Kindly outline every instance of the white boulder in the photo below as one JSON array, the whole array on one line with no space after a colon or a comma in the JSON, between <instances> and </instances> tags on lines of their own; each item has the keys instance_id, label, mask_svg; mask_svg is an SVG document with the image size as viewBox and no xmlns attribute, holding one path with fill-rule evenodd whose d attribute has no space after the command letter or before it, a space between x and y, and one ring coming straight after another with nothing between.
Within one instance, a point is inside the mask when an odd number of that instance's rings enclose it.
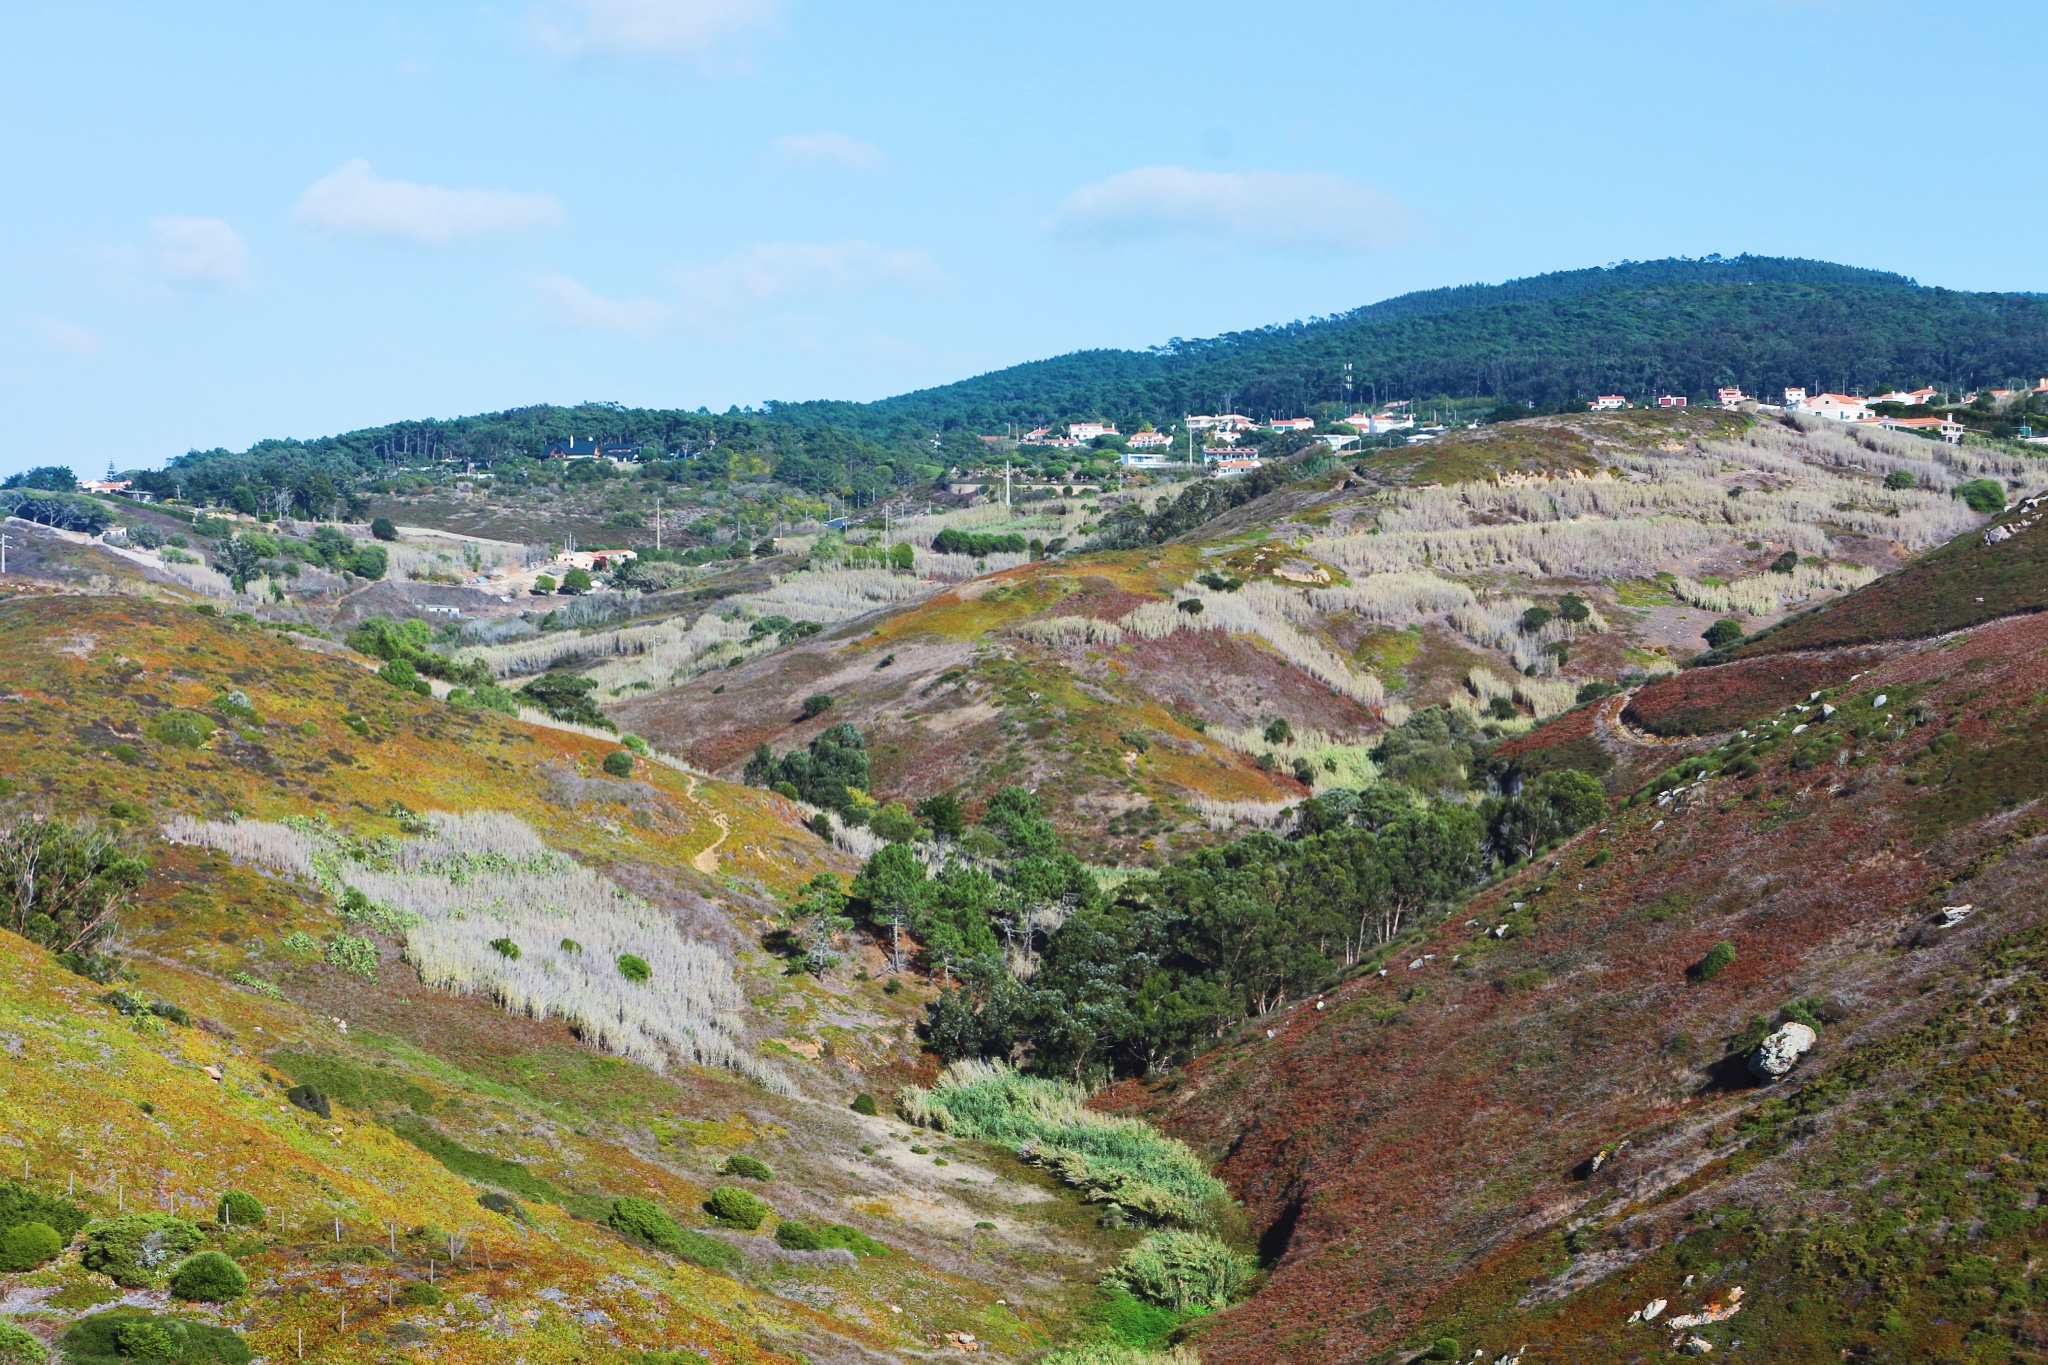
<instances>
[{"instance_id":1,"label":"white boulder","mask_svg":"<svg viewBox=\"0 0 2048 1365\"><path fill-rule=\"evenodd\" d=\"M1749 1058L1748 1069L1758 1078L1768 1083L1786 1075L1801 1056L1811 1049L1817 1040L1816 1032L1806 1025L1790 1021L1767 1037Z\"/></svg>"}]
</instances>

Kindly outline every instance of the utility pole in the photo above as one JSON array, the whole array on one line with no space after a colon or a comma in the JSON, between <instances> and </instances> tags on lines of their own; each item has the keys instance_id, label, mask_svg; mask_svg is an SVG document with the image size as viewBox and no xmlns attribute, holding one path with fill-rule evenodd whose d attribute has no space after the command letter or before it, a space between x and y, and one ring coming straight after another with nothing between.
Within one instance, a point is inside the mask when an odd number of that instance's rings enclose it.
<instances>
[{"instance_id":1,"label":"utility pole","mask_svg":"<svg viewBox=\"0 0 2048 1365\"><path fill-rule=\"evenodd\" d=\"M661 550L662 510L662 499L657 496L655 500L655 527L656 547L657 553Z\"/></svg>"}]
</instances>

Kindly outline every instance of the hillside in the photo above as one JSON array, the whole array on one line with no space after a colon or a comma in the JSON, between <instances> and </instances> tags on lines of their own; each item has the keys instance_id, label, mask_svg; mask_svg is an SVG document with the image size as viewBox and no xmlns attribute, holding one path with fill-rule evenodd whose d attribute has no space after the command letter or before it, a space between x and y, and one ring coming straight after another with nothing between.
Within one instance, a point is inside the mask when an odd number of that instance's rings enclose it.
<instances>
[{"instance_id":1,"label":"hillside","mask_svg":"<svg viewBox=\"0 0 2048 1365\"><path fill-rule=\"evenodd\" d=\"M819 872L857 867L803 827L787 802L646 758L623 778L601 765L616 741L402 691L352 661L134 579L101 555L96 592L19 591L0 607L8 840L36 816L81 823L145 859L148 872L107 949L65 965L25 939L12 906L0 944L0 1113L30 1191L75 1199L95 1221L141 1212L179 1215L244 1268L254 1296L222 1310L167 1298L160 1270L123 1289L70 1253L46 1269L4 1277L7 1312L48 1339L112 1305L230 1326L266 1358L408 1359L422 1342L446 1360L555 1360L830 1361L925 1350L959 1332L1012 1356L1070 1331L1072 1270L1135 1240L1082 1215L1063 1183L997 1149L947 1142L936 1160L896 1121L848 1110L857 1091L892 1092L918 1065L905 1039L924 992L881 977L874 948L826 980L795 973L762 942L785 897ZM701 1208L715 1185L750 1186L769 1207L756 1233L724 1229ZM784 1249L771 1234L799 1221L869 1238L857 1253ZM669 1231L619 1232L618 1199L650 1200ZM623 996L599 1006L546 985L599 954L584 990ZM228 1226L213 1209L231 1188L254 1198L260 1224ZM540 979L482 941L501 932L546 966ZM651 985L640 988L608 962L622 947L652 963ZM724 1175L730 1156L766 1161L772 1182Z\"/></svg>"},{"instance_id":2,"label":"hillside","mask_svg":"<svg viewBox=\"0 0 2048 1365\"><path fill-rule=\"evenodd\" d=\"M1665 777L1621 783L1627 807L1515 873L1388 956L1387 967L1307 1001L1153 1086L1119 1091L1118 1105L1159 1117L1211 1153L1246 1200L1275 1269L1261 1292L1201 1334L1203 1360L1405 1360L1447 1336L1479 1359L1641 1360L1690 1336L1777 1362L1858 1359L2035 1360L2043 1344L2033 1290L2043 1011L2037 984L2048 892L2042 697L2048 630L2039 614L2010 615L1926 642L1911 639L1699 668L1655 684L1626 704L1645 717L1719 713L1654 751ZM1552 723L1517 746L1587 770L1659 743L1618 722L1619 697ZM1742 1063L1762 1036L1789 1018L1813 1026L1820 1043L1784 1081L1761 1086ZM1860 590L1874 617L1890 598L1905 622L1924 578L1916 565ZM1721 1308L1720 1321L1676 1332L1629 1315L1668 1299L1667 1317ZM1717 941L1734 946L1726 970L1702 971Z\"/></svg>"},{"instance_id":3,"label":"hillside","mask_svg":"<svg viewBox=\"0 0 2048 1365\"><path fill-rule=\"evenodd\" d=\"M2048 369L2048 301L2025 294L1971 294L1920 286L1900 276L1815 261L1743 256L1634 263L1407 295L1325 318L1134 351L1086 350L868 404L777 403L772 412L783 420L830 423L872 433L906 421L932 429L959 424L982 430L1088 415L1170 421L1188 412L1303 413L1314 403L1344 400L1344 365L1382 397L1482 396L1534 405L1581 403L1601 392L1709 395L1720 385L1736 384L1755 395L1793 384L1815 390L1903 381L1962 387Z\"/></svg>"}]
</instances>

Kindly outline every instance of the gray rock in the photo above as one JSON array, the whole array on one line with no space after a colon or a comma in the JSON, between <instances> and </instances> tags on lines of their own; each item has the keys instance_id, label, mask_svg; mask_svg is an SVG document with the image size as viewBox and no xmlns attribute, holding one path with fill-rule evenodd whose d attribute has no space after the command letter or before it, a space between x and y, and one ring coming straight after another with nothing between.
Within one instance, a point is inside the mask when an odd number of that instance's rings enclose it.
<instances>
[{"instance_id":1,"label":"gray rock","mask_svg":"<svg viewBox=\"0 0 2048 1365\"><path fill-rule=\"evenodd\" d=\"M1748 1068L1752 1074L1767 1083L1783 1077L1818 1040L1813 1028L1793 1021L1784 1025L1766 1038L1748 1060Z\"/></svg>"}]
</instances>

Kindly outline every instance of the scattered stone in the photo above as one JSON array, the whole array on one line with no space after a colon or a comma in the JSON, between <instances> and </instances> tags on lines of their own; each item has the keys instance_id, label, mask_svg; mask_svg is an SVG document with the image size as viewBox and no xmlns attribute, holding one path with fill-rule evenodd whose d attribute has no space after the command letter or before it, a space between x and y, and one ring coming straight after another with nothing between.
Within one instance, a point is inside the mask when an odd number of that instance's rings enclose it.
<instances>
[{"instance_id":1,"label":"scattered stone","mask_svg":"<svg viewBox=\"0 0 2048 1365\"><path fill-rule=\"evenodd\" d=\"M1681 1354L1695 1357L1707 1355L1714 1349L1711 1342L1697 1335L1691 1335L1678 1342L1676 1348Z\"/></svg>"},{"instance_id":2,"label":"scattered stone","mask_svg":"<svg viewBox=\"0 0 2048 1365\"><path fill-rule=\"evenodd\" d=\"M1768 1083L1788 1074L1800 1057L1810 1050L1817 1040L1816 1032L1805 1024L1791 1022L1782 1026L1763 1041L1749 1059L1748 1068L1754 1076Z\"/></svg>"},{"instance_id":3,"label":"scattered stone","mask_svg":"<svg viewBox=\"0 0 2048 1365\"><path fill-rule=\"evenodd\" d=\"M1965 904L1958 906L1943 906L1938 914L1940 927L1953 927L1974 913L1974 904Z\"/></svg>"},{"instance_id":4,"label":"scattered stone","mask_svg":"<svg viewBox=\"0 0 2048 1365\"><path fill-rule=\"evenodd\" d=\"M1881 693L1877 695L1872 704L1874 709L1881 709L1888 703L1888 694Z\"/></svg>"}]
</instances>

